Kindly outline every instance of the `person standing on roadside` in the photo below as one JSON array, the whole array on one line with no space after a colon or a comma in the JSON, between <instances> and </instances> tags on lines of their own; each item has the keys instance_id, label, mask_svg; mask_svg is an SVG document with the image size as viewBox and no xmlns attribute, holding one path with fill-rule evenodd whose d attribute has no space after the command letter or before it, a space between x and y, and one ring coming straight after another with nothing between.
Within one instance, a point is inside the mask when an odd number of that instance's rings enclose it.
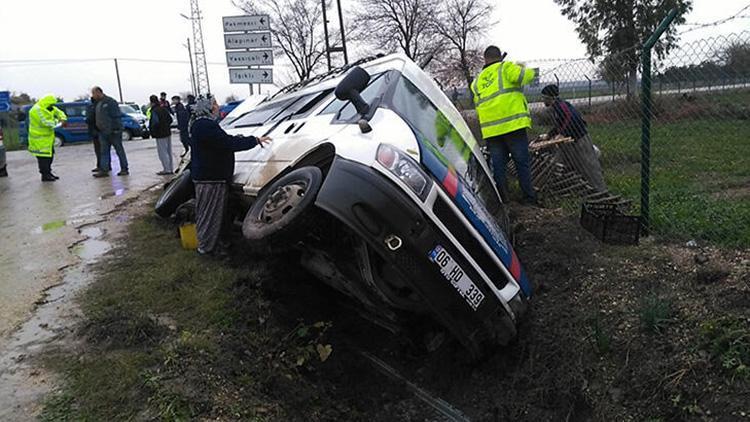
<instances>
[{"instance_id":1,"label":"person standing on roadside","mask_svg":"<svg viewBox=\"0 0 750 422\"><path fill-rule=\"evenodd\" d=\"M111 169L111 148L114 147L120 164L120 171L116 174L119 176L125 176L129 175L129 170L128 163L122 140L122 113L116 100L104 94L100 87L96 86L92 88L92 96L97 102L95 109L95 118L96 126L99 136L100 147L101 151L100 156L100 169L92 175L97 178L109 176Z\"/></svg>"},{"instance_id":2,"label":"person standing on roadside","mask_svg":"<svg viewBox=\"0 0 750 422\"><path fill-rule=\"evenodd\" d=\"M182 156L187 154L190 148L189 131L190 111L183 105L179 96L173 96L172 101L173 109L176 116L180 139L184 149Z\"/></svg>"},{"instance_id":3,"label":"person standing on roadside","mask_svg":"<svg viewBox=\"0 0 750 422\"><path fill-rule=\"evenodd\" d=\"M165 92L161 92L160 94L159 103L162 107L166 109L170 114L174 114L172 109L171 109L169 101L167 99L167 93Z\"/></svg>"},{"instance_id":4,"label":"person standing on roadside","mask_svg":"<svg viewBox=\"0 0 750 422\"><path fill-rule=\"evenodd\" d=\"M217 248L221 237L226 235L228 227L227 212L228 187L234 173L235 152L247 150L269 143L271 139L266 136L260 138L228 135L215 120L219 107L215 100L211 96L198 100L193 107L193 119L190 126L191 147L191 174L195 185L198 246L198 253L202 255L221 253Z\"/></svg>"},{"instance_id":5,"label":"person standing on roadside","mask_svg":"<svg viewBox=\"0 0 750 422\"><path fill-rule=\"evenodd\" d=\"M86 122L88 129L88 133L92 141L94 148L96 159L96 166L91 172L97 172L101 170L101 145L99 139L99 134L96 125L96 120L95 116L97 101L94 97L91 97L91 102L87 105L86 114Z\"/></svg>"},{"instance_id":6,"label":"person standing on roadside","mask_svg":"<svg viewBox=\"0 0 750 422\"><path fill-rule=\"evenodd\" d=\"M52 95L46 95L41 99L29 110L28 117L29 121L28 132L28 151L37 158L39 170L42 182L53 182L60 179L52 173L51 167L54 155L54 151L55 127L62 122L67 120L67 115L55 106L57 99Z\"/></svg>"},{"instance_id":7,"label":"person standing on roadside","mask_svg":"<svg viewBox=\"0 0 750 422\"><path fill-rule=\"evenodd\" d=\"M173 174L173 160L171 146L171 128L172 118L168 110L162 106L160 100L154 95L150 96L151 109L149 125L151 135L156 141L158 156L164 169L156 174L158 175L169 175Z\"/></svg>"},{"instance_id":8,"label":"person standing on roadside","mask_svg":"<svg viewBox=\"0 0 750 422\"><path fill-rule=\"evenodd\" d=\"M532 126L531 114L522 88L533 82L536 76L535 71L522 65L505 60L506 55L496 46L489 46L484 53L485 67L470 86L483 137L490 151L495 182L503 197L507 201L506 168L509 156L512 158L517 170L520 186L524 196L523 202L532 205L538 204L532 182L528 136L526 130Z\"/></svg>"}]
</instances>

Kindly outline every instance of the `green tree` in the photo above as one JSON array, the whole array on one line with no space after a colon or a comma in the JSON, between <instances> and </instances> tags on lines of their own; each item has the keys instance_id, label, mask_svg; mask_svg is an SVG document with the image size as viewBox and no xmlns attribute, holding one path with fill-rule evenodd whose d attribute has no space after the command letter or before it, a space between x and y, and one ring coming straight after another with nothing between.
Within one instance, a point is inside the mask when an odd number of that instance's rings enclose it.
<instances>
[{"instance_id":1,"label":"green tree","mask_svg":"<svg viewBox=\"0 0 750 422\"><path fill-rule=\"evenodd\" d=\"M589 57L594 60L616 56L616 58L610 58L606 66L608 75L627 75L631 85L635 85L640 58L641 47L672 8L676 8L679 12L674 22L655 46L654 51L657 57L663 57L678 42L677 26L685 22L685 15L692 10L692 0L554 0L561 8L562 14L575 23L578 36L586 46Z\"/></svg>"}]
</instances>

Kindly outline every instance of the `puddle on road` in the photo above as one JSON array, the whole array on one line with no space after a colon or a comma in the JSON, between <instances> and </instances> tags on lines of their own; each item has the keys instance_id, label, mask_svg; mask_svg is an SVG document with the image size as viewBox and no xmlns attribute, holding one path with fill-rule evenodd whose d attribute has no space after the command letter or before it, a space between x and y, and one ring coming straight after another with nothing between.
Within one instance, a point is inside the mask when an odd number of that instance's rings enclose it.
<instances>
[{"instance_id":1,"label":"puddle on road","mask_svg":"<svg viewBox=\"0 0 750 422\"><path fill-rule=\"evenodd\" d=\"M48 345L71 331L70 322L71 314L75 314L75 307L72 300L76 293L88 285L93 280L85 264L93 263L111 249L112 245L101 239L105 231L98 227L92 226L80 230L80 234L86 238L70 250L84 262L65 272L61 283L46 290L44 299L37 302L38 306L30 319L23 324L9 339L5 346L0 349L0 420L21 420L30 419L29 406L48 393L54 385L46 379L46 374L34 368L36 364L34 357Z\"/></svg>"},{"instance_id":2,"label":"puddle on road","mask_svg":"<svg viewBox=\"0 0 750 422\"><path fill-rule=\"evenodd\" d=\"M99 199L102 200L114 197L122 196L123 195L127 192L127 188L117 188L119 189L115 189L113 192L102 194L104 195L99 196Z\"/></svg>"}]
</instances>

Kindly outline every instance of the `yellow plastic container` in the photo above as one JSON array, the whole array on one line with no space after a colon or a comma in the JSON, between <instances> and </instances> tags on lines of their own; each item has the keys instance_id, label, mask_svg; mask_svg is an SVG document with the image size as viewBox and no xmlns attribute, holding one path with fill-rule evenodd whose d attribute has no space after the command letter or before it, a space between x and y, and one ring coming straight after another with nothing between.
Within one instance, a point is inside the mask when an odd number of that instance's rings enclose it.
<instances>
[{"instance_id":1,"label":"yellow plastic container","mask_svg":"<svg viewBox=\"0 0 750 422\"><path fill-rule=\"evenodd\" d=\"M196 225L194 224L186 224L180 226L179 229L182 247L187 250L198 250L198 243Z\"/></svg>"}]
</instances>

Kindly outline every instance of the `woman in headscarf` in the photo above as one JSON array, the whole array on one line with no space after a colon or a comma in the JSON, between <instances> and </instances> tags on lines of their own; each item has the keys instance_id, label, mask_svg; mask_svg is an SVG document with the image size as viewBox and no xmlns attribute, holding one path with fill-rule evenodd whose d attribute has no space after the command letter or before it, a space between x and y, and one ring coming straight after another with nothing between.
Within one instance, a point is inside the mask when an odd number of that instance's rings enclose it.
<instances>
[{"instance_id":1,"label":"woman in headscarf","mask_svg":"<svg viewBox=\"0 0 750 422\"><path fill-rule=\"evenodd\" d=\"M206 98L200 98L192 108L193 114L190 127L191 147L191 172L196 192L196 214L197 218L198 252L203 255L213 254L216 250L225 223L228 187L234 173L234 152L248 150L268 143L272 140L265 136L260 138L228 135L214 119L220 107L210 95Z\"/></svg>"}]
</instances>

